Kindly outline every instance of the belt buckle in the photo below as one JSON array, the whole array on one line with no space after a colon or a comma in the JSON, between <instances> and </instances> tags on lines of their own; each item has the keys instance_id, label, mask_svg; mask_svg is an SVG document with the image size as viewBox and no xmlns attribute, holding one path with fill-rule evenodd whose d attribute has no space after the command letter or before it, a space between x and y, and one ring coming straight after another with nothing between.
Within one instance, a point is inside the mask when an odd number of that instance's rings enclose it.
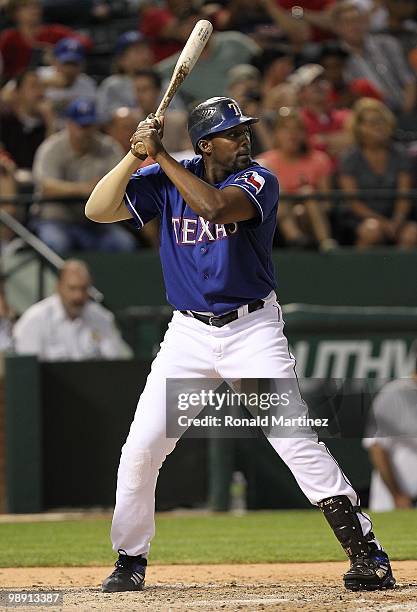
<instances>
[{"instance_id":1,"label":"belt buckle","mask_svg":"<svg viewBox=\"0 0 417 612\"><path fill-rule=\"evenodd\" d=\"M213 318L215 317L211 316L210 315L208 322L209 325L212 326L213 326Z\"/></svg>"}]
</instances>

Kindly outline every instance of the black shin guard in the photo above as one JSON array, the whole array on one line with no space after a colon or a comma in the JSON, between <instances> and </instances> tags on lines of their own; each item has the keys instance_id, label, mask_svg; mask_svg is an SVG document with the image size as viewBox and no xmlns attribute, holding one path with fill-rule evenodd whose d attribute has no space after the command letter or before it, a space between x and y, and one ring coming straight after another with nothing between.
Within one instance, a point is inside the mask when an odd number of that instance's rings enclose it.
<instances>
[{"instance_id":1,"label":"black shin guard","mask_svg":"<svg viewBox=\"0 0 417 612\"><path fill-rule=\"evenodd\" d=\"M349 558L364 557L368 556L370 551L369 543L374 537L373 532L364 536L360 522L356 513L361 509L357 506L353 506L348 497L340 495L322 500L318 504L328 522Z\"/></svg>"}]
</instances>

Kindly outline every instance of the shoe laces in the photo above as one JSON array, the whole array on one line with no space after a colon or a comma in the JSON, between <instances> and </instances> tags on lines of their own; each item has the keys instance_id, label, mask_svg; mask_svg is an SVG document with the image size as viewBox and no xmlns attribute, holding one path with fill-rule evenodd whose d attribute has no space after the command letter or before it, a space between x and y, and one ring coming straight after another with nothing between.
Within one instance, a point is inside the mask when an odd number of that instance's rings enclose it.
<instances>
[{"instance_id":1,"label":"shoe laces","mask_svg":"<svg viewBox=\"0 0 417 612\"><path fill-rule=\"evenodd\" d=\"M116 561L115 564L116 571L119 570L131 573L132 572L144 576L146 564L142 565L135 563L135 558L130 558L127 554L123 549L118 549L119 557ZM140 569L142 571L137 571Z\"/></svg>"}]
</instances>

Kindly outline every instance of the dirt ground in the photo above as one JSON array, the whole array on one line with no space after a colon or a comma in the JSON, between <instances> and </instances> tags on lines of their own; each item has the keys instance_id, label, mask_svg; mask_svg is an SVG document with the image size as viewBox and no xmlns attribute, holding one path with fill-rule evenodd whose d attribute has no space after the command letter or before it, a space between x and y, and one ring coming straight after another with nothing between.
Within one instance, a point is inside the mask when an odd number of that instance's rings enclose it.
<instances>
[{"instance_id":1,"label":"dirt ground","mask_svg":"<svg viewBox=\"0 0 417 612\"><path fill-rule=\"evenodd\" d=\"M3 597L15 589L29 589L35 591L55 589L63 593L63 607L49 607L13 608L20 611L27 610L61 610L79 612L101 610L108 612L149 610L157 612L165 612L181 610L190 611L268 611L290 612L297 610L308 612L372 611L377 610L382 612L417 611L417 561L393 562L393 569L397 579L397 584L394 590L372 593L351 593L344 590L341 581L341 574L347 569L347 563L264 564L250 565L150 566L147 573L147 586L143 592L135 593L103 594L99 588L100 582L111 571L109 567L70 568L0 568L0 586ZM12 610L1 605L0 610Z\"/></svg>"}]
</instances>

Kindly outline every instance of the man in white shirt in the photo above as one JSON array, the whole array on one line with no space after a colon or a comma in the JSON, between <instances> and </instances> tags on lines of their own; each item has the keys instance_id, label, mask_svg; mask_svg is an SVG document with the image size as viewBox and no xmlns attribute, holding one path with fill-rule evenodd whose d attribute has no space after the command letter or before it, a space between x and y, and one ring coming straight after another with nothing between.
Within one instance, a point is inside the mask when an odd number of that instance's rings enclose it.
<instances>
[{"instance_id":1,"label":"man in white shirt","mask_svg":"<svg viewBox=\"0 0 417 612\"><path fill-rule=\"evenodd\" d=\"M111 312L88 298L91 281L89 270L83 262L69 259L61 270L55 294L31 306L22 316L14 327L15 352L23 354L36 354L39 359L46 361L100 359L126 359L132 356L131 350L123 340L116 326Z\"/></svg>"},{"instance_id":2,"label":"man in white shirt","mask_svg":"<svg viewBox=\"0 0 417 612\"><path fill-rule=\"evenodd\" d=\"M374 511L387 511L397 508L409 508L417 503L417 364L412 377L391 381L382 388L374 400L372 414L368 427L367 436L372 436L363 439L363 446L367 449L374 468L371 479L369 508Z\"/></svg>"}]
</instances>

